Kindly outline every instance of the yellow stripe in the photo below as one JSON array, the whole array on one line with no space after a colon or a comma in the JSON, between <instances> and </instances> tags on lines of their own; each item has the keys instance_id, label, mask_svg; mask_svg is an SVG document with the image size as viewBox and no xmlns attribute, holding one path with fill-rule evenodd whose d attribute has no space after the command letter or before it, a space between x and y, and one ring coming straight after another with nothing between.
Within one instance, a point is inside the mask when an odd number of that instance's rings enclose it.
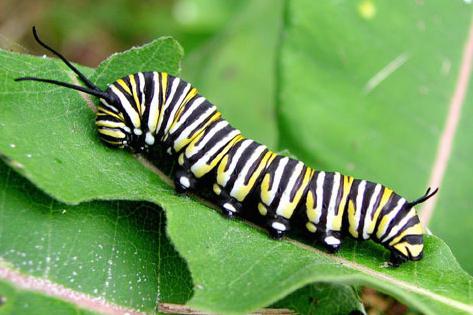
<instances>
[{"instance_id":1,"label":"yellow stripe","mask_svg":"<svg viewBox=\"0 0 473 315\"><path fill-rule=\"evenodd\" d=\"M175 116L176 118L173 124L179 119L182 113L185 106L193 97L197 95L197 90L196 88L192 88L188 93L183 101L179 106L179 108Z\"/></svg>"},{"instance_id":2,"label":"yellow stripe","mask_svg":"<svg viewBox=\"0 0 473 315\"><path fill-rule=\"evenodd\" d=\"M104 120L97 120L96 122L96 126L108 127L113 128L120 128L125 127L125 124L121 122L117 122Z\"/></svg>"},{"instance_id":3,"label":"yellow stripe","mask_svg":"<svg viewBox=\"0 0 473 315\"><path fill-rule=\"evenodd\" d=\"M265 204L269 204L270 196L269 192L270 190L270 186L269 188L271 178L271 174L270 173L266 173L262 181L261 186L261 191L260 195L261 199Z\"/></svg>"},{"instance_id":4,"label":"yellow stripe","mask_svg":"<svg viewBox=\"0 0 473 315\"><path fill-rule=\"evenodd\" d=\"M422 235L423 233L422 227L421 227L420 223L418 223L406 229L396 236L389 244L391 246L398 243L404 236L409 235Z\"/></svg>"},{"instance_id":5,"label":"yellow stripe","mask_svg":"<svg viewBox=\"0 0 473 315\"><path fill-rule=\"evenodd\" d=\"M99 106L97 115L109 115L119 120L124 121L124 118L122 113L121 113L117 115L117 114L102 107L100 107ZM103 113L103 114L101 113L102 111Z\"/></svg>"},{"instance_id":6,"label":"yellow stripe","mask_svg":"<svg viewBox=\"0 0 473 315\"><path fill-rule=\"evenodd\" d=\"M235 197L238 201L242 202L246 197L249 193L253 187L257 179L260 175L261 173L266 167L270 159L273 158L274 153L268 151L260 162L257 168L250 177L250 178L247 185L242 185L237 191L235 195Z\"/></svg>"},{"instance_id":7,"label":"yellow stripe","mask_svg":"<svg viewBox=\"0 0 473 315\"><path fill-rule=\"evenodd\" d=\"M214 184L213 186L213 190L215 194L220 195L221 193L221 188L218 184Z\"/></svg>"},{"instance_id":8,"label":"yellow stripe","mask_svg":"<svg viewBox=\"0 0 473 315\"><path fill-rule=\"evenodd\" d=\"M386 205L390 198L393 192L391 189L385 187L385 189L382 196L379 204L373 216L373 220L372 220L367 232L370 236L373 232L375 227L378 220L378 218L384 206Z\"/></svg>"},{"instance_id":9,"label":"yellow stripe","mask_svg":"<svg viewBox=\"0 0 473 315\"><path fill-rule=\"evenodd\" d=\"M118 130L104 129L99 128L98 131L100 133L111 137L120 139L125 138L125 134L122 132Z\"/></svg>"},{"instance_id":10,"label":"yellow stripe","mask_svg":"<svg viewBox=\"0 0 473 315\"><path fill-rule=\"evenodd\" d=\"M168 74L165 72L161 72L161 80L160 84L162 92L163 102L164 105L166 101L166 95L168 80Z\"/></svg>"},{"instance_id":11,"label":"yellow stripe","mask_svg":"<svg viewBox=\"0 0 473 315\"><path fill-rule=\"evenodd\" d=\"M315 222L316 216L315 207L315 203L314 196L311 190L309 190L307 194L306 203L306 213L309 220L309 221L314 222Z\"/></svg>"},{"instance_id":12,"label":"yellow stripe","mask_svg":"<svg viewBox=\"0 0 473 315\"><path fill-rule=\"evenodd\" d=\"M173 120L168 130L168 131L172 130L175 125L179 120L181 117L181 115L185 106L189 101L189 100L197 94L197 89L193 88L192 88L186 96L182 103L178 106L180 106L176 114L174 115ZM166 141L169 135L169 133L167 133L164 138L163 141Z\"/></svg>"},{"instance_id":13,"label":"yellow stripe","mask_svg":"<svg viewBox=\"0 0 473 315\"><path fill-rule=\"evenodd\" d=\"M339 208L337 214L334 218L333 220L332 229L335 231L340 231L341 229L342 224L342 220L346 204L351 187L354 180L354 178L350 176L341 175L343 176L343 192L342 197L340 201Z\"/></svg>"},{"instance_id":14,"label":"yellow stripe","mask_svg":"<svg viewBox=\"0 0 473 315\"><path fill-rule=\"evenodd\" d=\"M317 227L311 222L307 222L306 225L307 230L312 233L315 233L317 231Z\"/></svg>"},{"instance_id":15,"label":"yellow stripe","mask_svg":"<svg viewBox=\"0 0 473 315\"><path fill-rule=\"evenodd\" d=\"M213 169L221 159L228 151L229 149L239 141L243 139L243 136L239 135L236 135L225 147L210 163L210 164L205 163L200 167L193 172L196 177L199 178L203 176Z\"/></svg>"},{"instance_id":16,"label":"yellow stripe","mask_svg":"<svg viewBox=\"0 0 473 315\"><path fill-rule=\"evenodd\" d=\"M267 214L267 209L265 205L261 203L258 203L258 209L260 214L264 216Z\"/></svg>"},{"instance_id":17,"label":"yellow stripe","mask_svg":"<svg viewBox=\"0 0 473 315\"><path fill-rule=\"evenodd\" d=\"M217 172L217 182L223 184L225 175L225 169L228 163L229 157L227 154L221 161L218 167Z\"/></svg>"},{"instance_id":18,"label":"yellow stripe","mask_svg":"<svg viewBox=\"0 0 473 315\"><path fill-rule=\"evenodd\" d=\"M377 238L381 239L382 238L384 233L382 233L383 231L387 232L385 228L386 228L386 225L390 224L391 221L395 218L391 218L391 220L389 215L395 208L395 207L391 209L390 210L390 211L383 216L380 223L377 228L377 232L376 234ZM415 215L415 210L413 209L411 209L406 215L411 217ZM398 212L398 216L400 212ZM387 235L390 233L386 234Z\"/></svg>"},{"instance_id":19,"label":"yellow stripe","mask_svg":"<svg viewBox=\"0 0 473 315\"><path fill-rule=\"evenodd\" d=\"M132 91L133 91L132 95L136 104L138 111L138 112L140 115L140 117L143 113L140 101L138 99L137 87L136 82L134 78L134 75L129 75L129 79L132 87Z\"/></svg>"},{"instance_id":20,"label":"yellow stripe","mask_svg":"<svg viewBox=\"0 0 473 315\"><path fill-rule=\"evenodd\" d=\"M177 153L178 152L184 147L193 143L196 138L202 135L203 131L213 122L217 120L221 117L221 113L217 111L212 116L206 123L189 138L185 138L179 141L174 143L174 149Z\"/></svg>"},{"instance_id":21,"label":"yellow stripe","mask_svg":"<svg viewBox=\"0 0 473 315\"><path fill-rule=\"evenodd\" d=\"M356 211L353 200L350 199L348 202L348 213L349 227L349 231L351 235L355 238L358 238L358 231L355 229L356 223L355 213Z\"/></svg>"},{"instance_id":22,"label":"yellow stripe","mask_svg":"<svg viewBox=\"0 0 473 315\"><path fill-rule=\"evenodd\" d=\"M408 248L410 253L411 253L412 257L416 257L420 255L423 249L423 244L409 244L405 246Z\"/></svg>"},{"instance_id":23,"label":"yellow stripe","mask_svg":"<svg viewBox=\"0 0 473 315\"><path fill-rule=\"evenodd\" d=\"M289 205L284 209L282 214L285 218L289 219L292 215L301 198L304 191L308 184L312 171L310 168L306 168L305 175L304 173L303 181L299 186L298 190L297 190L295 195L293 201L289 203Z\"/></svg>"},{"instance_id":24,"label":"yellow stripe","mask_svg":"<svg viewBox=\"0 0 473 315\"><path fill-rule=\"evenodd\" d=\"M116 82L129 94L132 95L132 94L129 88L126 84L122 79L118 79Z\"/></svg>"},{"instance_id":25,"label":"yellow stripe","mask_svg":"<svg viewBox=\"0 0 473 315\"><path fill-rule=\"evenodd\" d=\"M402 242L404 243L400 243L393 247L396 249L404 255L404 256L408 257L408 253L406 247L409 244L406 242Z\"/></svg>"}]
</instances>

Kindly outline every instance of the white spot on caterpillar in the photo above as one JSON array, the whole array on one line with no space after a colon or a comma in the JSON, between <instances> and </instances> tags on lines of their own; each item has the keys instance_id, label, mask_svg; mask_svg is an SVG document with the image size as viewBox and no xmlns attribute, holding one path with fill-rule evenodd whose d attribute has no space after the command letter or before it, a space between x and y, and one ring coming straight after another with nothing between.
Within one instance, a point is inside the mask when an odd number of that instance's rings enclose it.
<instances>
[{"instance_id":1,"label":"white spot on caterpillar","mask_svg":"<svg viewBox=\"0 0 473 315\"><path fill-rule=\"evenodd\" d=\"M278 222L273 222L271 226L273 226L271 227L277 230L284 231L286 230L286 226L282 223Z\"/></svg>"},{"instance_id":2,"label":"white spot on caterpillar","mask_svg":"<svg viewBox=\"0 0 473 315\"><path fill-rule=\"evenodd\" d=\"M338 245L340 244L340 240L336 238L333 236L327 236L329 237L325 237L324 242L329 245Z\"/></svg>"},{"instance_id":3,"label":"white spot on caterpillar","mask_svg":"<svg viewBox=\"0 0 473 315\"><path fill-rule=\"evenodd\" d=\"M146 144L151 145L153 145L155 141L155 140L154 136L149 132L147 132L146 135L145 140Z\"/></svg>"},{"instance_id":4,"label":"white spot on caterpillar","mask_svg":"<svg viewBox=\"0 0 473 315\"><path fill-rule=\"evenodd\" d=\"M125 131L128 133L131 133L131 129L127 126L124 126L123 129Z\"/></svg>"},{"instance_id":5,"label":"white spot on caterpillar","mask_svg":"<svg viewBox=\"0 0 473 315\"><path fill-rule=\"evenodd\" d=\"M226 203L223 205L223 209L224 208L232 212L237 212L235 208L232 204L228 203Z\"/></svg>"},{"instance_id":6,"label":"white spot on caterpillar","mask_svg":"<svg viewBox=\"0 0 473 315\"><path fill-rule=\"evenodd\" d=\"M180 184L184 187L187 188L191 187L190 186L190 182L188 177L183 176L182 175L179 179Z\"/></svg>"},{"instance_id":7,"label":"white spot on caterpillar","mask_svg":"<svg viewBox=\"0 0 473 315\"><path fill-rule=\"evenodd\" d=\"M11 144L9 145L11 148L15 148L17 146L15 144Z\"/></svg>"},{"instance_id":8,"label":"white spot on caterpillar","mask_svg":"<svg viewBox=\"0 0 473 315\"><path fill-rule=\"evenodd\" d=\"M134 134L139 136L143 134L141 133L143 133L141 129L135 128L134 130Z\"/></svg>"}]
</instances>

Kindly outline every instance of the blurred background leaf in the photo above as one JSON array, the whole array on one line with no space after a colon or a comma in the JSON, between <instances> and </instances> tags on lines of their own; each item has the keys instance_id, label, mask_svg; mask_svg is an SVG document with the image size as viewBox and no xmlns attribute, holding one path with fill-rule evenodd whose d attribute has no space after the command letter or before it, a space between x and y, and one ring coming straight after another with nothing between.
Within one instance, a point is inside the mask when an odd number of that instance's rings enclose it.
<instances>
[{"instance_id":1,"label":"blurred background leaf","mask_svg":"<svg viewBox=\"0 0 473 315\"><path fill-rule=\"evenodd\" d=\"M471 5L462 1L439 2L409 1L396 2L363 0L359 1L318 2L303 0L287 2L286 24L280 62L279 101L278 113L280 147L288 149L309 164L325 170L336 170L384 184L411 200L423 194L429 183L437 153L437 147L443 134L452 97L457 86L460 68L468 65L461 63L465 45L472 45L473 37L469 37L473 9ZM472 131L473 121L471 92L465 100L459 126L453 138L453 151L444 164L448 163L444 181L440 183L439 201L433 210L430 225L432 232L446 241L464 268L473 273L473 256L471 252L473 218L472 205L473 169L470 162L473 152Z\"/></svg>"}]
</instances>

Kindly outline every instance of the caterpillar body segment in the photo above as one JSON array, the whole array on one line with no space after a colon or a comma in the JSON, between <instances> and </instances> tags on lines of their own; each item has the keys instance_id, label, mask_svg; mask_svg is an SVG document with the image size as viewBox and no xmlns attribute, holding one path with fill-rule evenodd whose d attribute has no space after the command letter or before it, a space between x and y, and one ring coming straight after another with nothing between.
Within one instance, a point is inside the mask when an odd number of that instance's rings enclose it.
<instances>
[{"instance_id":1,"label":"caterpillar body segment","mask_svg":"<svg viewBox=\"0 0 473 315\"><path fill-rule=\"evenodd\" d=\"M54 84L81 91L98 97L100 101L96 117L96 125L100 139L110 146L129 150L147 155L158 148L168 153L168 158L175 161L174 181L177 193L192 191L199 193L208 186L213 200L227 217L233 217L245 211L255 213L266 222L265 226L274 238L280 238L295 225L304 226L306 231L319 239L330 252L337 251L346 235L362 240L372 239L391 251L391 264L396 266L405 261L421 259L423 254L423 230L413 206L428 200L437 192L428 190L424 196L410 202L383 185L333 172L327 172L310 168L300 161L274 153L265 146L245 137L225 120L215 106L204 97L188 82L163 72L140 72L123 77L110 84L105 91L100 90L60 54L42 42L33 28L36 40L44 47L59 57L75 72L86 87L53 80L30 77L18 78L17 81L29 80Z\"/></svg>"}]
</instances>

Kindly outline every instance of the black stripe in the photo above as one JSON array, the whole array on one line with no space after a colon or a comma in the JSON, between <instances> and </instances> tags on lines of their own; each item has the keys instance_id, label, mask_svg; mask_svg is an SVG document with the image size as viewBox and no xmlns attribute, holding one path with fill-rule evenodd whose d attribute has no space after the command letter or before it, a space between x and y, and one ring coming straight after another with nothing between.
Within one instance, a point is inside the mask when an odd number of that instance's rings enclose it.
<instances>
[{"instance_id":1,"label":"black stripe","mask_svg":"<svg viewBox=\"0 0 473 315\"><path fill-rule=\"evenodd\" d=\"M408 222L393 236L385 240L384 243L388 243L391 241L408 228L413 226L419 223L419 220L416 214L415 216L408 220ZM396 223L389 226L388 230L386 231L386 235L388 235L391 231L394 226L398 224ZM399 223L404 217L404 216L401 217L397 216L399 217L398 219ZM392 222L393 223L395 220L392 221ZM406 211L405 216L407 213Z\"/></svg>"},{"instance_id":2,"label":"black stripe","mask_svg":"<svg viewBox=\"0 0 473 315\"><path fill-rule=\"evenodd\" d=\"M142 121L147 123L145 128L147 129L148 119L149 121L151 102L155 92L155 85L153 80L153 76L154 76L153 72L143 72L144 80L144 84L145 112L144 110ZM159 105L158 108L159 110Z\"/></svg>"},{"instance_id":3,"label":"black stripe","mask_svg":"<svg viewBox=\"0 0 473 315\"><path fill-rule=\"evenodd\" d=\"M365 219L369 205L370 200L374 192L374 190L376 186L376 184L372 182L366 181L362 205L361 204L361 209L359 209L360 213L360 219L359 224L357 229L359 237L362 237L364 227L365 223Z\"/></svg>"}]
</instances>

